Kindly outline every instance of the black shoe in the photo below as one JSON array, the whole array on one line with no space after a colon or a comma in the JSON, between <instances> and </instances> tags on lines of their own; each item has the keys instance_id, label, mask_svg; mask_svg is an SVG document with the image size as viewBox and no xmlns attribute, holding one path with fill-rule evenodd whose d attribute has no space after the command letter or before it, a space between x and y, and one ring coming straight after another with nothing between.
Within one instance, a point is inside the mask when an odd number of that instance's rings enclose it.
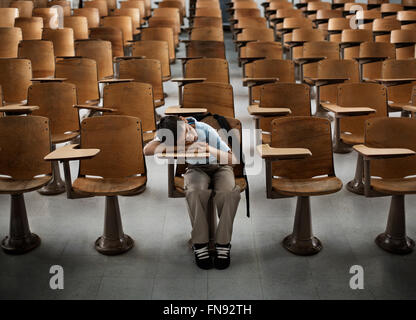
<instances>
[{"instance_id":1,"label":"black shoe","mask_svg":"<svg viewBox=\"0 0 416 320\"><path fill-rule=\"evenodd\" d=\"M208 247L208 243L204 244L194 244L193 247L194 252L195 256L195 261L198 267L205 270L211 269L213 266L212 260L209 253Z\"/></svg>"},{"instance_id":2,"label":"black shoe","mask_svg":"<svg viewBox=\"0 0 416 320\"><path fill-rule=\"evenodd\" d=\"M222 245L216 244L216 254L214 258L214 265L216 269L218 269L222 270L228 268L230 264L230 254L231 244Z\"/></svg>"}]
</instances>

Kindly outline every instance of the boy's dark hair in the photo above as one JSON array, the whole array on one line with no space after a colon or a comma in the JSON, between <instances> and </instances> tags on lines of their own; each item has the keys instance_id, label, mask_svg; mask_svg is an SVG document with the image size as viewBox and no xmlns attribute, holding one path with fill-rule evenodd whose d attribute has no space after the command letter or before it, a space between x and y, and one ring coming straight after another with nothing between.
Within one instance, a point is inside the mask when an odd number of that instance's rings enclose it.
<instances>
[{"instance_id":1,"label":"boy's dark hair","mask_svg":"<svg viewBox=\"0 0 416 320\"><path fill-rule=\"evenodd\" d=\"M169 116L165 116L161 118L157 126L157 129L166 129L171 131L173 135L174 141L173 140L174 145L177 145L178 135L184 129L180 126L178 126L178 121L183 121L180 117L173 115ZM165 142L167 137L165 136L161 136L161 142L163 143Z\"/></svg>"}]
</instances>

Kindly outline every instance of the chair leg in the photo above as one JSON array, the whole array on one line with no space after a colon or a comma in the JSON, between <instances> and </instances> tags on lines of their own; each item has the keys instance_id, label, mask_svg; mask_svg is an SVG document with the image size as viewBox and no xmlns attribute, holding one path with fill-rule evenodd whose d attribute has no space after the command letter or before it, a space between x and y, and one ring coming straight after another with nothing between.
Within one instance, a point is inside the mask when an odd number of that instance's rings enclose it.
<instances>
[{"instance_id":1,"label":"chair leg","mask_svg":"<svg viewBox=\"0 0 416 320\"><path fill-rule=\"evenodd\" d=\"M58 161L52 161L52 178L49 183L37 191L41 194L44 195L55 195L59 194L64 193L66 189L64 181L61 178ZM52 147L52 151L53 151L57 148L54 144Z\"/></svg>"},{"instance_id":2,"label":"chair leg","mask_svg":"<svg viewBox=\"0 0 416 320\"><path fill-rule=\"evenodd\" d=\"M9 235L4 238L1 244L2 249L7 253L12 254L20 254L25 253L34 249L40 245L41 241L38 235L31 233L29 226L25 204L24 198L24 194L12 194L11 197L11 205L10 226Z\"/></svg>"},{"instance_id":3,"label":"chair leg","mask_svg":"<svg viewBox=\"0 0 416 320\"><path fill-rule=\"evenodd\" d=\"M358 154L356 168L355 176L354 179L347 183L346 188L349 191L356 194L360 195L364 195L364 190L363 171L364 173L363 166L364 162L363 157L362 155Z\"/></svg>"},{"instance_id":4,"label":"chair leg","mask_svg":"<svg viewBox=\"0 0 416 320\"><path fill-rule=\"evenodd\" d=\"M342 154L349 153L352 151L352 147L349 145L344 143L341 139L341 137L340 118L335 118L334 138L333 141L333 152Z\"/></svg>"},{"instance_id":5,"label":"chair leg","mask_svg":"<svg viewBox=\"0 0 416 320\"><path fill-rule=\"evenodd\" d=\"M295 217L294 225L292 234L284 238L283 242L283 246L289 251L297 255L312 255L318 253L322 249L322 245L319 239L313 236L311 219L310 200L310 196L298 196Z\"/></svg>"},{"instance_id":6,"label":"chair leg","mask_svg":"<svg viewBox=\"0 0 416 320\"><path fill-rule=\"evenodd\" d=\"M106 196L105 214L104 231L103 235L96 240L95 245L96 250L101 253L105 255L115 255L123 253L131 249L134 245L134 241L129 236L124 234L122 224L119 205L117 196Z\"/></svg>"},{"instance_id":7,"label":"chair leg","mask_svg":"<svg viewBox=\"0 0 416 320\"><path fill-rule=\"evenodd\" d=\"M407 254L412 252L415 242L410 238L406 236L405 209L404 195L393 195L391 201L390 209L386 228L385 232L377 236L375 240L376 244L381 248L389 252L397 254Z\"/></svg>"}]
</instances>

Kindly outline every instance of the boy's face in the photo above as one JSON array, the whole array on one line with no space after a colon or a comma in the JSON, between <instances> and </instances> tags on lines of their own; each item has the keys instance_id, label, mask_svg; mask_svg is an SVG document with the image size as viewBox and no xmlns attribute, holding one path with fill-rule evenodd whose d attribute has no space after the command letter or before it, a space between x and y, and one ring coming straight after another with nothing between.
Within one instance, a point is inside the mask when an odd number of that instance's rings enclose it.
<instances>
[{"instance_id":1,"label":"boy's face","mask_svg":"<svg viewBox=\"0 0 416 320\"><path fill-rule=\"evenodd\" d=\"M189 145L197 141L198 137L197 133L193 126L189 125L187 122L186 118L181 117L182 122L177 127L182 126L179 134L178 137L178 145Z\"/></svg>"}]
</instances>

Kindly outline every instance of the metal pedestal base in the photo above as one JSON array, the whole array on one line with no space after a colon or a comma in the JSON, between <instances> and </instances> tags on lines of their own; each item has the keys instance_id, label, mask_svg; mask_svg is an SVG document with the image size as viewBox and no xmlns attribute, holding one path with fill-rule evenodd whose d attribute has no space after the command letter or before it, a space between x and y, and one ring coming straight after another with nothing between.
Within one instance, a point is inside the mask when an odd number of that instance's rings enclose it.
<instances>
[{"instance_id":1,"label":"metal pedestal base","mask_svg":"<svg viewBox=\"0 0 416 320\"><path fill-rule=\"evenodd\" d=\"M63 193L66 191L65 184L65 183L61 178L58 161L53 161L52 164L52 178L49 183L37 191L41 194L44 195L55 195ZM52 149L53 151L56 149L54 145Z\"/></svg>"},{"instance_id":2,"label":"metal pedestal base","mask_svg":"<svg viewBox=\"0 0 416 320\"><path fill-rule=\"evenodd\" d=\"M124 234L122 224L118 200L117 196L106 196L105 214L104 231L103 235L96 240L95 245L96 250L101 253L107 255L114 255L121 254L131 249L134 245L133 239L128 236Z\"/></svg>"},{"instance_id":3,"label":"metal pedestal base","mask_svg":"<svg viewBox=\"0 0 416 320\"><path fill-rule=\"evenodd\" d=\"M20 254L28 252L34 249L40 245L41 241L38 235L31 233L29 226L25 205L24 198L23 194L17 194L15 195L11 195L11 205L10 226L9 235L4 238L1 244L2 249L7 253L12 254Z\"/></svg>"},{"instance_id":4,"label":"metal pedestal base","mask_svg":"<svg viewBox=\"0 0 416 320\"><path fill-rule=\"evenodd\" d=\"M311 220L310 199L309 197L299 196L297 200L297 205L296 209L294 225L292 234L285 237L282 244L289 251L297 255L313 255L318 253L322 249L322 245L319 239L313 236Z\"/></svg>"},{"instance_id":5,"label":"metal pedestal base","mask_svg":"<svg viewBox=\"0 0 416 320\"><path fill-rule=\"evenodd\" d=\"M392 197L388 219L386 228L385 232L377 236L375 240L376 244L381 248L389 252L397 254L408 254L412 252L415 245L415 242L410 238L406 236L405 212L404 195L394 195Z\"/></svg>"},{"instance_id":6,"label":"metal pedestal base","mask_svg":"<svg viewBox=\"0 0 416 320\"><path fill-rule=\"evenodd\" d=\"M349 191L356 194L360 195L364 195L365 190L364 186L363 177L363 165L364 159L363 161L363 156L359 154L357 158L356 170L354 179L347 183L346 188Z\"/></svg>"}]
</instances>

